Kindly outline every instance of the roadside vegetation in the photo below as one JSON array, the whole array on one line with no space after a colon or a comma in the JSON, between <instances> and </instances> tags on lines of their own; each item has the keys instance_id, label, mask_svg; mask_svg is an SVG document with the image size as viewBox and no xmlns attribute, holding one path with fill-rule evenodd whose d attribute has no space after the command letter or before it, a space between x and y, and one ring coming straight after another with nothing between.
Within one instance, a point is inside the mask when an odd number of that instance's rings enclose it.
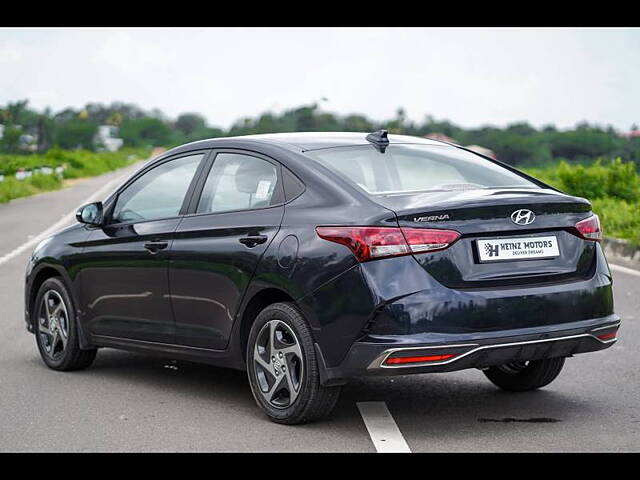
<instances>
[{"instance_id":1,"label":"roadside vegetation","mask_svg":"<svg viewBox=\"0 0 640 480\"><path fill-rule=\"evenodd\" d=\"M149 153L147 149L140 148L136 149L126 148L116 152L94 152L83 150L64 150L57 148L52 148L45 154L17 155L10 155L0 154L0 171L5 177L0 183L0 203L6 202L15 198L23 197L46 191L56 190L63 187L66 179L74 179L99 175L125 166L148 157ZM20 179L16 178L16 173L20 171L31 172L29 177ZM56 167L63 167L62 171L56 172Z\"/></svg>"},{"instance_id":2,"label":"roadside vegetation","mask_svg":"<svg viewBox=\"0 0 640 480\"><path fill-rule=\"evenodd\" d=\"M370 132L383 128L393 133L421 136L436 134L445 136L457 144L482 146L493 151L498 159L518 167L534 166L563 159L570 163L590 162L599 157L613 158L618 157L640 164L640 136L636 125L631 125L628 132L618 132L612 127L581 122L571 129L557 129L553 124L537 128L525 122L518 122L502 127L486 125L475 128L464 128L449 121L437 119L429 115L417 122L408 118L404 109L399 108L393 117L374 120L358 113L339 115L324 110L319 103L304 105L277 113L268 111L255 116L241 118L228 127L211 126L201 114L186 111L172 120L157 109L146 111L133 104L114 102L110 104L90 103L80 108L68 108L55 113L50 110L38 111L29 107L28 101L24 100L0 105L0 124L3 130L0 140L0 154L24 153L28 151L43 153L55 146L69 150L80 148L87 150L101 150L99 134L100 126L113 126L115 136L122 140L124 147L169 147L206 138L274 132L319 131L339 131Z\"/></svg>"},{"instance_id":3,"label":"roadside vegetation","mask_svg":"<svg viewBox=\"0 0 640 480\"><path fill-rule=\"evenodd\" d=\"M500 160L526 171L563 191L589 199L602 220L606 235L626 239L640 246L640 181L637 167L640 163L640 128L632 124L627 132L619 132L612 127L581 122L571 129L557 129L553 124L537 128L523 121L500 127L486 125L475 128L464 128L449 121L428 116L417 122L408 119L405 110L400 107L392 118L374 120L360 114L339 115L323 110L318 102L278 112L267 112L251 117L240 118L227 128L212 126L198 113L186 112L171 120L157 109L146 111L133 104L114 102L110 104L89 103L79 109L69 108L54 113L50 109L38 111L29 107L28 101L23 100L0 105L0 175L4 174L4 181L0 182L0 202L62 187L65 179L93 176L124 166L138 158L145 158L154 147L170 147L206 138L273 132L314 131L346 131L369 132L382 128L388 129L391 133L433 137L462 145L484 147ZM34 169L43 165L66 167L61 177L36 173L28 178L17 180L14 173L19 169ZM108 142L116 140L123 148L110 154ZM102 136L105 129L110 132L107 138Z\"/></svg>"},{"instance_id":4,"label":"roadside vegetation","mask_svg":"<svg viewBox=\"0 0 640 480\"><path fill-rule=\"evenodd\" d=\"M634 162L624 162L619 158L609 160L599 159L590 165L578 164L572 165L565 161L540 167L522 169L527 173L567 193L589 199L593 207L593 211L599 215L606 236L625 239L634 245L640 247L640 177Z\"/></svg>"}]
</instances>

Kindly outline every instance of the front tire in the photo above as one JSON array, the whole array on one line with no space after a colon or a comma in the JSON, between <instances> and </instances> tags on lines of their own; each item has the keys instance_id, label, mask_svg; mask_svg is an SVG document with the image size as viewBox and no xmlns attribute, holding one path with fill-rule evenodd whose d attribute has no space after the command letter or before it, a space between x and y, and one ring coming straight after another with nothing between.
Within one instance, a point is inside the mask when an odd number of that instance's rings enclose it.
<instances>
[{"instance_id":1,"label":"front tire","mask_svg":"<svg viewBox=\"0 0 640 480\"><path fill-rule=\"evenodd\" d=\"M62 281L56 277L45 280L39 289L32 314L32 319L37 345L44 363L51 369L62 371L66 371L83 369L89 366L95 358L97 349L82 350L79 346L75 312L70 294Z\"/></svg>"},{"instance_id":2,"label":"front tire","mask_svg":"<svg viewBox=\"0 0 640 480\"><path fill-rule=\"evenodd\" d=\"M248 377L252 392L256 402L272 421L283 424L301 424L322 418L330 413L338 399L341 387L325 387L320 384L319 368L310 328L299 310L291 303L277 303L267 307L258 315L250 331L246 356Z\"/></svg>"},{"instance_id":3,"label":"front tire","mask_svg":"<svg viewBox=\"0 0 640 480\"><path fill-rule=\"evenodd\" d=\"M560 357L526 362L518 362L497 366L491 367L483 372L491 382L503 390L515 392L522 392L537 389L545 386L552 382L559 374L563 367L565 361L565 357Z\"/></svg>"}]
</instances>

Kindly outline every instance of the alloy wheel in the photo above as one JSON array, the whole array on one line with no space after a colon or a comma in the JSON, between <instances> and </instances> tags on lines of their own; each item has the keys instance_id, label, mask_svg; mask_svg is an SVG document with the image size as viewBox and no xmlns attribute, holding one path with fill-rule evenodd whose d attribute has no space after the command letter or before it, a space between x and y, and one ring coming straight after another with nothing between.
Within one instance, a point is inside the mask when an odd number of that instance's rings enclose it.
<instances>
[{"instance_id":1,"label":"alloy wheel","mask_svg":"<svg viewBox=\"0 0 640 480\"><path fill-rule=\"evenodd\" d=\"M69 332L69 317L65 303L61 295L56 290L48 290L43 294L38 316L38 333L47 356L54 360L58 360L64 353L68 342Z\"/></svg>"},{"instance_id":2,"label":"alloy wheel","mask_svg":"<svg viewBox=\"0 0 640 480\"><path fill-rule=\"evenodd\" d=\"M256 338L253 354L254 367L256 379L262 396L269 404L277 408L286 408L293 404L301 391L303 378L303 355L299 340L294 332L285 322L276 319L268 322L262 327Z\"/></svg>"}]
</instances>

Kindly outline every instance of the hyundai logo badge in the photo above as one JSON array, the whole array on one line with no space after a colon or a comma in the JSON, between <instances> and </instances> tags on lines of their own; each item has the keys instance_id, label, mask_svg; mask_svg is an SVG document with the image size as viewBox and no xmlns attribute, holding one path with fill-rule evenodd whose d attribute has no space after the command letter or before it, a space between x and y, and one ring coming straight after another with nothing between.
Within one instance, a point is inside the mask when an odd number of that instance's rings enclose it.
<instances>
[{"instance_id":1,"label":"hyundai logo badge","mask_svg":"<svg viewBox=\"0 0 640 480\"><path fill-rule=\"evenodd\" d=\"M515 210L511 215L511 220L516 224L524 226L524 225L528 225L534 222L535 218L535 214L531 210L525 209Z\"/></svg>"}]
</instances>

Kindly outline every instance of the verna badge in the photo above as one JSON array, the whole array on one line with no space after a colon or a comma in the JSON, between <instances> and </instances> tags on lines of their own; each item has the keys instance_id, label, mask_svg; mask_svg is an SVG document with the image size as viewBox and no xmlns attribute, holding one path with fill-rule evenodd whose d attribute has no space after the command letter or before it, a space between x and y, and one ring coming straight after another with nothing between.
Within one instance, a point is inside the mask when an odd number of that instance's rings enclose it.
<instances>
[{"instance_id":1,"label":"verna badge","mask_svg":"<svg viewBox=\"0 0 640 480\"><path fill-rule=\"evenodd\" d=\"M531 210L525 209L515 210L511 215L511 219L515 224L522 225L528 225L534 222L535 218L535 214Z\"/></svg>"}]
</instances>

